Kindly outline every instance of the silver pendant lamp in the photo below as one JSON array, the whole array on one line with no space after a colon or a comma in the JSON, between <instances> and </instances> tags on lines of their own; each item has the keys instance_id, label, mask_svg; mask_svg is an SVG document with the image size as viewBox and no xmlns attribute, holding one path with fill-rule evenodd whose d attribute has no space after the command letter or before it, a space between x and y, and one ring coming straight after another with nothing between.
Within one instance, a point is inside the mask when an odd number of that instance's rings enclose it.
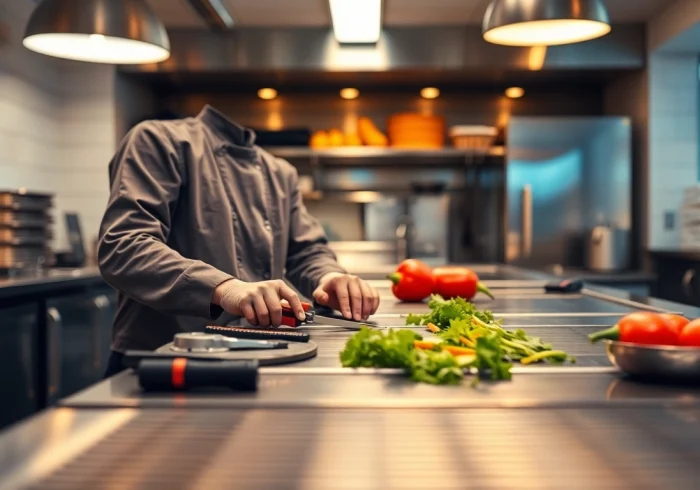
<instances>
[{"instance_id":1,"label":"silver pendant lamp","mask_svg":"<svg viewBox=\"0 0 700 490\"><path fill-rule=\"evenodd\" d=\"M585 41L600 37L610 32L611 28L607 10L602 0L492 0L484 16L482 28L484 39L490 43L513 46L549 46L567 44Z\"/></svg>"},{"instance_id":2,"label":"silver pendant lamp","mask_svg":"<svg viewBox=\"0 0 700 490\"><path fill-rule=\"evenodd\" d=\"M130 64L153 63L163 61L170 56L170 45L165 27L143 0L44 0L33 12L27 25L23 42L24 46L31 50L51 56L82 61L113 64Z\"/></svg>"}]
</instances>

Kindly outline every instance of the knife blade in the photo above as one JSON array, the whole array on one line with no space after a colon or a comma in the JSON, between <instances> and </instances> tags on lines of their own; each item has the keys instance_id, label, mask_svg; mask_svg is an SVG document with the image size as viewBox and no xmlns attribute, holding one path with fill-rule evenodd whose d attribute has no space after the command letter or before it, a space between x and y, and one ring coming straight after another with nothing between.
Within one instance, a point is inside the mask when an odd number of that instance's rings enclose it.
<instances>
[{"instance_id":1,"label":"knife blade","mask_svg":"<svg viewBox=\"0 0 700 490\"><path fill-rule=\"evenodd\" d=\"M374 328L378 326L373 322L363 321L356 321L332 316L320 315L315 312L310 310L310 304L306 303L302 303L305 313L305 320L300 320L297 318L289 305L284 302L282 304L283 309L282 314L282 325L295 328L313 330L334 329L355 330L359 330L363 327Z\"/></svg>"}]
</instances>

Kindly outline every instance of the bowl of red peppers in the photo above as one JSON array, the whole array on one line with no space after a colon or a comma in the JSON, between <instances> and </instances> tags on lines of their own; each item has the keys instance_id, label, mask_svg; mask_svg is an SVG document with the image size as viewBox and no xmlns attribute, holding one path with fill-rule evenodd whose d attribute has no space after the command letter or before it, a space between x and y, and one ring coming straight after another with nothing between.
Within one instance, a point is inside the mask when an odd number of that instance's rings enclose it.
<instances>
[{"instance_id":1,"label":"bowl of red peppers","mask_svg":"<svg viewBox=\"0 0 700 490\"><path fill-rule=\"evenodd\" d=\"M400 264L394 273L390 274L388 278L392 283L392 292L397 299L404 302L421 302L435 293L445 299L462 298L468 301L481 292L493 300L494 296L487 286L480 281L478 275L471 269L461 266L446 266L433 269L422 261L415 259L407 259Z\"/></svg>"},{"instance_id":2,"label":"bowl of red peppers","mask_svg":"<svg viewBox=\"0 0 700 490\"><path fill-rule=\"evenodd\" d=\"M609 360L624 373L634 377L700 383L700 319L691 321L683 316L669 313L635 312L622 317L617 324L610 328L591 334L588 338L593 342L604 341Z\"/></svg>"}]
</instances>

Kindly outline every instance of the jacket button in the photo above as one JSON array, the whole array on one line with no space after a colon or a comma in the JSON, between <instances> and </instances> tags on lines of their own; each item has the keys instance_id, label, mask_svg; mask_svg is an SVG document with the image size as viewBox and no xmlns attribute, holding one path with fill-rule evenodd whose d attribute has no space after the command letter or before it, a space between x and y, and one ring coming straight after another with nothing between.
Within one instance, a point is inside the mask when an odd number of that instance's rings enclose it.
<instances>
[{"instance_id":1,"label":"jacket button","mask_svg":"<svg viewBox=\"0 0 700 490\"><path fill-rule=\"evenodd\" d=\"M271 231L271 225L269 221L267 220L264 221L264 226L267 231Z\"/></svg>"},{"instance_id":2,"label":"jacket button","mask_svg":"<svg viewBox=\"0 0 700 490\"><path fill-rule=\"evenodd\" d=\"M263 276L265 280L269 280L271 276L269 272L265 272L263 275Z\"/></svg>"}]
</instances>

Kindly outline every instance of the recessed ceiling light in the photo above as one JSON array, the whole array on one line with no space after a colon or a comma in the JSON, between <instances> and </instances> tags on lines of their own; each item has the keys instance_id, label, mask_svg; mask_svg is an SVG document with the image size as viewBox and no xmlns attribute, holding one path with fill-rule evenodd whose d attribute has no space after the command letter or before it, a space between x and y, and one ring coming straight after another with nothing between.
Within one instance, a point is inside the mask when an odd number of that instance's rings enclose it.
<instances>
[{"instance_id":1,"label":"recessed ceiling light","mask_svg":"<svg viewBox=\"0 0 700 490\"><path fill-rule=\"evenodd\" d=\"M513 46L549 46L567 44L585 41L600 37L610 32L611 28L607 11L602 0L571 1L553 0L492 0L484 16L482 28L484 39L490 43Z\"/></svg>"},{"instance_id":2,"label":"recessed ceiling light","mask_svg":"<svg viewBox=\"0 0 700 490\"><path fill-rule=\"evenodd\" d=\"M44 0L33 12L26 27L23 43L30 50L51 56L81 61L114 64L129 64L154 63L166 60L170 55L170 45L165 27L145 3L141 0L106 1L102 0Z\"/></svg>"},{"instance_id":3,"label":"recessed ceiling light","mask_svg":"<svg viewBox=\"0 0 700 490\"><path fill-rule=\"evenodd\" d=\"M440 93L439 89L434 87L426 87L421 90L420 94L422 98L429 99L434 99L438 97L439 97Z\"/></svg>"},{"instance_id":4,"label":"recessed ceiling light","mask_svg":"<svg viewBox=\"0 0 700 490\"><path fill-rule=\"evenodd\" d=\"M510 87L505 90L505 95L508 97L513 99L523 97L525 92L523 88L519 87Z\"/></svg>"},{"instance_id":5,"label":"recessed ceiling light","mask_svg":"<svg viewBox=\"0 0 700 490\"><path fill-rule=\"evenodd\" d=\"M355 99L359 97L359 90L355 88L343 88L340 92L340 96L344 99L350 100Z\"/></svg>"},{"instance_id":6,"label":"recessed ceiling light","mask_svg":"<svg viewBox=\"0 0 700 490\"><path fill-rule=\"evenodd\" d=\"M334 36L339 43L375 43L379 40L381 28L381 22L382 0L329 0Z\"/></svg>"},{"instance_id":7,"label":"recessed ceiling light","mask_svg":"<svg viewBox=\"0 0 700 490\"><path fill-rule=\"evenodd\" d=\"M277 97L278 93L276 89L270 88L262 88L258 90L257 94L259 98L266 100L271 100Z\"/></svg>"}]
</instances>

